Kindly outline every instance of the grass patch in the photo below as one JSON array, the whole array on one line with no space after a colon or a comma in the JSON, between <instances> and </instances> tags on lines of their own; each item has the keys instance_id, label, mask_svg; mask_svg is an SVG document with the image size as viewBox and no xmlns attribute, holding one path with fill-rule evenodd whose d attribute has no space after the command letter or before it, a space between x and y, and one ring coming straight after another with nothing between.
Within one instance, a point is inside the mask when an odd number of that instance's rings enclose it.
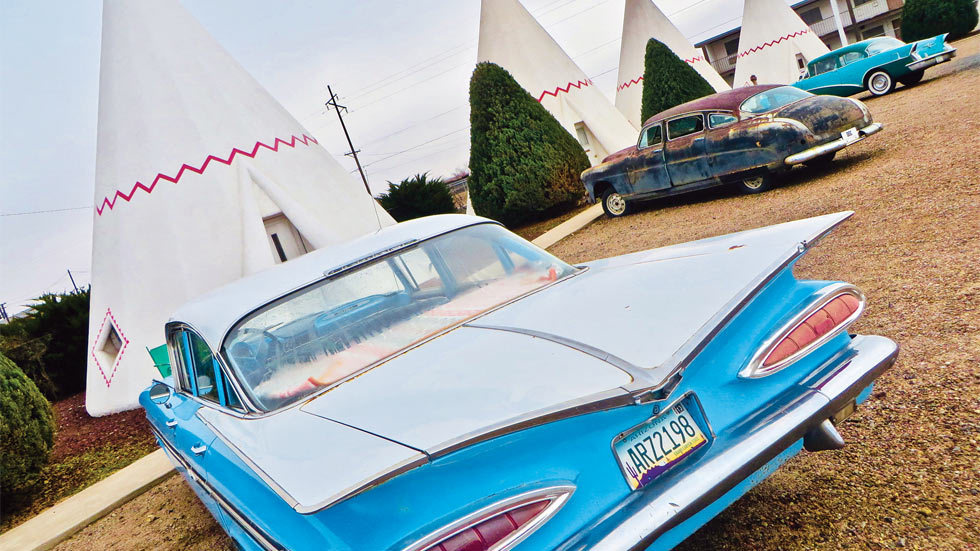
<instances>
[{"instance_id":1,"label":"grass patch","mask_svg":"<svg viewBox=\"0 0 980 551\"><path fill-rule=\"evenodd\" d=\"M67 457L60 462L50 463L30 482L12 491L4 491L2 503L3 514L0 520L0 532L5 531L28 519L62 499L70 496L99 481L157 449L154 441L134 441L121 444L110 444L98 449Z\"/></svg>"}]
</instances>

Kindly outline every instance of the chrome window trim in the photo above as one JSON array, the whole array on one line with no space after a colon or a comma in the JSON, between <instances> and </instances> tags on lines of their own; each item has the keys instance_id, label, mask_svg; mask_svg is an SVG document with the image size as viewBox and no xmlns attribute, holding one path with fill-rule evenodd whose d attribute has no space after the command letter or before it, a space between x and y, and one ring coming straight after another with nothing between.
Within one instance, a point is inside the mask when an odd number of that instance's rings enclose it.
<instances>
[{"instance_id":1,"label":"chrome window trim","mask_svg":"<svg viewBox=\"0 0 980 551\"><path fill-rule=\"evenodd\" d=\"M699 409L701 417L707 427L710 438L707 443L708 445L704 449L710 447L716 438L716 434L707 417L699 397L695 394L693 390L689 390L682 395L665 406L652 408L653 413L649 417L627 429L620 432L610 441L610 449L614 460L624 478L626 478L627 474L618 458L615 448L616 443L623 439L627 435L654 419L662 415L689 397L693 398ZM643 488L639 488L630 490L631 493ZM681 459L682 462L691 457L689 456Z\"/></svg>"},{"instance_id":2,"label":"chrome window trim","mask_svg":"<svg viewBox=\"0 0 980 551\"><path fill-rule=\"evenodd\" d=\"M658 121L658 122L647 125L642 128L636 144L637 150L643 150L658 146L662 149L662 147L665 141L664 138L665 131L662 122L664 121ZM648 130L654 126L661 127L661 132L660 141L655 144L648 144L645 146L640 145L644 135Z\"/></svg>"},{"instance_id":3,"label":"chrome window trim","mask_svg":"<svg viewBox=\"0 0 980 551\"><path fill-rule=\"evenodd\" d=\"M708 128L713 129L724 128L735 124L739 122L739 118L734 112L728 111L719 110L706 113L707 117ZM733 117L735 120L729 123L718 126L711 124L711 119L712 115L725 115Z\"/></svg>"},{"instance_id":4,"label":"chrome window trim","mask_svg":"<svg viewBox=\"0 0 980 551\"><path fill-rule=\"evenodd\" d=\"M662 121L664 124L665 143L673 141L705 131L706 127L706 123L704 113L700 111L691 112L671 117ZM693 116L697 115L701 117L702 126L701 130L697 130L680 136L674 137L670 136L669 123L676 120Z\"/></svg>"},{"instance_id":5,"label":"chrome window trim","mask_svg":"<svg viewBox=\"0 0 980 551\"><path fill-rule=\"evenodd\" d=\"M550 519L567 501L577 488L571 485L561 485L526 492L513 496L484 507L434 531L407 547L402 551L423 551L476 525L483 521L526 505L548 500L549 504L543 511L517 530L492 546L488 551L505 551L510 550Z\"/></svg>"},{"instance_id":6,"label":"chrome window trim","mask_svg":"<svg viewBox=\"0 0 980 551\"><path fill-rule=\"evenodd\" d=\"M286 551L286 548L277 542L263 530L256 526L243 515L219 492L194 470L192 466L183 458L174 446L169 443L151 423L150 427L155 436L171 457L183 467L189 478L203 489L233 521L237 524L261 547L267 551Z\"/></svg>"},{"instance_id":7,"label":"chrome window trim","mask_svg":"<svg viewBox=\"0 0 980 551\"><path fill-rule=\"evenodd\" d=\"M857 287L848 283L838 283L825 287L817 292L805 308L795 313L765 340L756 351L746 366L739 371L738 377L745 379L761 378L779 372L843 332L862 315L866 304L866 297ZM763 362L782 340L805 321L808 317L841 295L852 295L859 300L858 309L832 331L821 336L784 359L771 366L763 367Z\"/></svg>"},{"instance_id":8,"label":"chrome window trim","mask_svg":"<svg viewBox=\"0 0 980 551\"><path fill-rule=\"evenodd\" d=\"M177 348L172 337L178 332L184 330L193 332L207 345L210 352L223 371L222 376L228 381L242 406L241 410L230 408L219 403L202 399L194 394L191 389L184 388L180 375L174 377L174 390L189 398L203 405L237 417L248 416L254 412L259 411L245 392L241 388L237 377L237 373L233 372L225 362L223 355L216 354L210 343L190 324L186 322L170 322L165 325L166 342L173 372L173 366L180 366L183 370L182 363L173 363L178 360L176 352Z\"/></svg>"}]
</instances>

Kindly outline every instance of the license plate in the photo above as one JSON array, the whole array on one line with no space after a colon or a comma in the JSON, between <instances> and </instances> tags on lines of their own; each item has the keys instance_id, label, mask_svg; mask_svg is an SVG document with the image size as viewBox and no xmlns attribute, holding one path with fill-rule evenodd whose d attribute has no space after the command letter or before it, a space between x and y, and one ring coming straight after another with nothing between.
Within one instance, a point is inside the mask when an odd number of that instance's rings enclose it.
<instances>
[{"instance_id":1,"label":"license plate","mask_svg":"<svg viewBox=\"0 0 980 551\"><path fill-rule=\"evenodd\" d=\"M627 482L632 490L645 486L661 475L675 464L703 446L708 441L693 416L683 403L678 403L658 416L618 436L613 445L614 452Z\"/></svg>"},{"instance_id":2,"label":"license plate","mask_svg":"<svg viewBox=\"0 0 980 551\"><path fill-rule=\"evenodd\" d=\"M853 128L846 130L841 134L842 138L846 144L850 144L858 141L859 137L859 133L857 129Z\"/></svg>"}]
</instances>

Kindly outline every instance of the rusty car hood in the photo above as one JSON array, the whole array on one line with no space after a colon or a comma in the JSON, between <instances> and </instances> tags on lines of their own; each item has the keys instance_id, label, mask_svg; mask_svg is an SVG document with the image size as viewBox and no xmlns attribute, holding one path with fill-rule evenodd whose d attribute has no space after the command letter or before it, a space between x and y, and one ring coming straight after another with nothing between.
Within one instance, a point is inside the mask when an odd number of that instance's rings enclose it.
<instances>
[{"instance_id":1,"label":"rusty car hood","mask_svg":"<svg viewBox=\"0 0 980 551\"><path fill-rule=\"evenodd\" d=\"M609 155L602 159L601 164L613 162L620 160L626 157L631 153L637 150L637 146L633 145L613 153Z\"/></svg>"}]
</instances>

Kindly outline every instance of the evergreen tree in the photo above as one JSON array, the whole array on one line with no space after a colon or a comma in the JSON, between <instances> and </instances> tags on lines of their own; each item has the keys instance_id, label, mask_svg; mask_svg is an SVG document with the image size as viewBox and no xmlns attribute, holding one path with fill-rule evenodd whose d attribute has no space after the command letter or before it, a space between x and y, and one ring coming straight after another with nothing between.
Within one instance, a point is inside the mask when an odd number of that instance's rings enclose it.
<instances>
[{"instance_id":1,"label":"evergreen tree","mask_svg":"<svg viewBox=\"0 0 980 551\"><path fill-rule=\"evenodd\" d=\"M486 62L477 64L470 81L471 137L469 192L476 213L511 225L524 223L539 217L544 213L574 205L585 192L579 175L591 165L582 147L535 98L525 91L507 71L496 64Z\"/></svg>"},{"instance_id":2,"label":"evergreen tree","mask_svg":"<svg viewBox=\"0 0 980 551\"><path fill-rule=\"evenodd\" d=\"M11 361L0 352L0 450L0 484L6 497L9 492L29 481L47 462L52 447L55 428L54 418L50 405L30 379Z\"/></svg>"},{"instance_id":3,"label":"evergreen tree","mask_svg":"<svg viewBox=\"0 0 980 551\"><path fill-rule=\"evenodd\" d=\"M714 93L714 89L707 82L696 70L676 55L663 43L651 38L648 42L646 48L641 107L641 120L645 121L649 118L663 111L692 100Z\"/></svg>"},{"instance_id":4,"label":"evergreen tree","mask_svg":"<svg viewBox=\"0 0 980 551\"><path fill-rule=\"evenodd\" d=\"M389 186L387 191L379 196L380 205L398 222L430 215L455 212L455 206L448 189L441 179L428 179L426 174L417 174L411 178L403 180L398 184L388 182Z\"/></svg>"},{"instance_id":5,"label":"evergreen tree","mask_svg":"<svg viewBox=\"0 0 980 551\"><path fill-rule=\"evenodd\" d=\"M903 40L909 43L928 38L945 33L949 33L948 40L956 39L966 35L978 25L978 11L974 0L906 0L903 8L901 33Z\"/></svg>"}]
</instances>

